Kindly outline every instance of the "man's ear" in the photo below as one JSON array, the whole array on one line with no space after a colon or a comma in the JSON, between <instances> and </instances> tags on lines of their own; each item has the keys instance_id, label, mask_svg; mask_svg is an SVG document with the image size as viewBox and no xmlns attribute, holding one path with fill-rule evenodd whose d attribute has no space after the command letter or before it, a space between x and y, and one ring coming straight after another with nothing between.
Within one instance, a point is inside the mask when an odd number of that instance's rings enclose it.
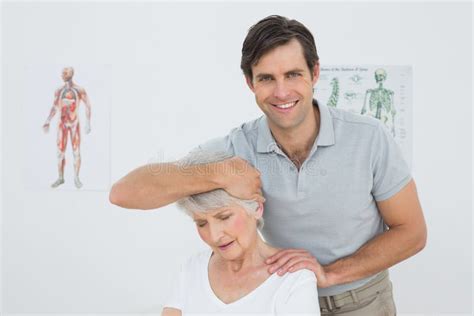
<instances>
[{"instance_id":1,"label":"man's ear","mask_svg":"<svg viewBox=\"0 0 474 316\"><path fill-rule=\"evenodd\" d=\"M252 92L256 92L254 90L253 83L251 78L247 76L245 76L246 82L248 86Z\"/></svg>"},{"instance_id":2,"label":"man's ear","mask_svg":"<svg viewBox=\"0 0 474 316\"><path fill-rule=\"evenodd\" d=\"M320 67L319 62L316 62L313 69L312 73L313 77L312 81L313 87L316 84L319 78L320 74Z\"/></svg>"}]
</instances>

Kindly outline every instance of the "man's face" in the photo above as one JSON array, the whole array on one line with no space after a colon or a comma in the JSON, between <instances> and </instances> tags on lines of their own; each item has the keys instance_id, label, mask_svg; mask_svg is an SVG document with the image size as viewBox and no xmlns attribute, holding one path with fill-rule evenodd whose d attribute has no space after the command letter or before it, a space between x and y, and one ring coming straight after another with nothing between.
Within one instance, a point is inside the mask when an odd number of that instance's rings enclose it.
<instances>
[{"instance_id":1,"label":"man's face","mask_svg":"<svg viewBox=\"0 0 474 316\"><path fill-rule=\"evenodd\" d=\"M240 205L232 205L230 206L217 209L204 213L194 213L193 218L197 227L198 232L202 240L212 248L215 254L219 255L226 260L235 260L243 257L246 251L250 249L255 245L257 233L257 229L256 224L258 215L252 216Z\"/></svg>"},{"instance_id":2,"label":"man's face","mask_svg":"<svg viewBox=\"0 0 474 316\"><path fill-rule=\"evenodd\" d=\"M267 117L270 127L273 131L275 128L285 131L293 130L304 123L307 120L311 120L314 113L312 108L313 92L313 87L319 77L319 64L316 65L312 71L312 76L305 59L302 47L298 40L294 39L284 45L275 48L262 56L257 64L252 67L253 77L251 81L247 77L247 83L252 91L254 92L257 104Z\"/></svg>"}]
</instances>

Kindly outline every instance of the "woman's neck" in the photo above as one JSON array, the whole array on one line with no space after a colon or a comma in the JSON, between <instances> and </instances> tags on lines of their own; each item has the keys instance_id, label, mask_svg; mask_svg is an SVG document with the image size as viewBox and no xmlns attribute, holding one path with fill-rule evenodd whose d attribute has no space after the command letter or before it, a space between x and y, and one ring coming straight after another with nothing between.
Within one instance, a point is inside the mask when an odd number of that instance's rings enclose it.
<instances>
[{"instance_id":1,"label":"woman's neck","mask_svg":"<svg viewBox=\"0 0 474 316\"><path fill-rule=\"evenodd\" d=\"M234 260L225 260L221 258L217 258L216 262L224 272L237 275L238 274L245 274L259 269L265 266L265 260L270 256L274 254L278 249L272 247L264 242L258 234L257 234L255 243L253 247L246 249L242 256Z\"/></svg>"}]
</instances>

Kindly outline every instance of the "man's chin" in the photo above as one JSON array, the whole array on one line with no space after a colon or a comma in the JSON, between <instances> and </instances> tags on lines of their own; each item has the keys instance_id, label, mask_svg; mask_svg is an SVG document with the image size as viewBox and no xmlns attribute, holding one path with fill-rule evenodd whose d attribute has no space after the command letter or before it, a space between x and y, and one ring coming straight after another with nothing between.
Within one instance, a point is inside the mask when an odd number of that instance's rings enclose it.
<instances>
[{"instance_id":1,"label":"man's chin","mask_svg":"<svg viewBox=\"0 0 474 316\"><path fill-rule=\"evenodd\" d=\"M272 122L270 122L270 127L279 129L280 130L290 130L295 127L295 125L293 121L284 121L267 116L267 119Z\"/></svg>"}]
</instances>

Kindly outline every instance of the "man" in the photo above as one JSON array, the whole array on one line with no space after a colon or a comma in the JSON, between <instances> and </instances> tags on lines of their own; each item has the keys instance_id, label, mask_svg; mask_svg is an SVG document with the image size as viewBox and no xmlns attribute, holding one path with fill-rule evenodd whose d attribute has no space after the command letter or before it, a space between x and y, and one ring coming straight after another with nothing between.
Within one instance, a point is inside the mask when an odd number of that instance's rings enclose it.
<instances>
[{"instance_id":1,"label":"man","mask_svg":"<svg viewBox=\"0 0 474 316\"><path fill-rule=\"evenodd\" d=\"M81 163L80 150L80 128L78 112L79 105L82 100L86 107L86 120L85 130L86 134L90 133L91 106L85 89L75 84L72 80L74 74L74 70L71 66L63 69L62 74L62 78L65 84L55 91L54 102L49 115L44 124L43 129L46 134L49 130L50 122L58 110L60 114L57 136L58 166L59 177L50 187L55 188L64 183L65 152L68 139L69 136L72 144L74 160L74 168L75 176L74 183L77 188L81 188L82 184L79 178L79 172Z\"/></svg>"},{"instance_id":2,"label":"man","mask_svg":"<svg viewBox=\"0 0 474 316\"><path fill-rule=\"evenodd\" d=\"M133 171L114 185L110 195L111 202L124 207L146 209L157 208L192 194L222 188L232 195L245 199L263 200L261 188L266 199L265 224L262 233L269 244L286 249L269 258L266 262L271 273L283 274L304 268L312 270L317 277L322 315L395 315L395 309L387 268L421 251L426 241L426 227L413 180L396 144L380 121L321 105L313 97L313 88L319 77L319 61L313 37L307 28L297 21L278 16L269 16L251 27L243 45L241 65L247 84L254 94L258 105L265 115L231 131L226 137L209 141L198 148L206 150L223 151L234 154L250 162L255 168L237 158L214 164L181 168L172 163L144 166ZM149 168L159 168L160 173L152 173Z\"/></svg>"}]
</instances>

